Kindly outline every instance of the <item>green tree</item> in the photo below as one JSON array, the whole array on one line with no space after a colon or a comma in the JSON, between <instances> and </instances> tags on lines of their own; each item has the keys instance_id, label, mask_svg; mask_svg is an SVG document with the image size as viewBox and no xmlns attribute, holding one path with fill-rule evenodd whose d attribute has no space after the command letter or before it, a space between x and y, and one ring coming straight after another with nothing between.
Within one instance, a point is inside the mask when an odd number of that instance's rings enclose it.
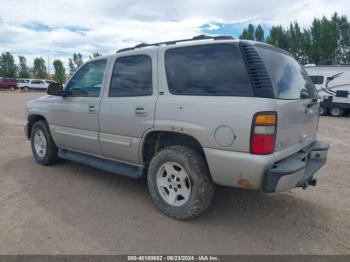
<instances>
[{"instance_id":1,"label":"green tree","mask_svg":"<svg viewBox=\"0 0 350 262\"><path fill-rule=\"evenodd\" d=\"M89 59L92 59L96 57L102 56L103 55L98 52L96 52L92 53L89 57Z\"/></svg>"},{"instance_id":2,"label":"green tree","mask_svg":"<svg viewBox=\"0 0 350 262\"><path fill-rule=\"evenodd\" d=\"M70 76L71 75L76 71L76 69L72 58L69 58L69 63L68 63Z\"/></svg>"},{"instance_id":3,"label":"green tree","mask_svg":"<svg viewBox=\"0 0 350 262\"><path fill-rule=\"evenodd\" d=\"M314 62L310 60L311 44L311 34L310 30L308 30L304 29L302 34L301 47L302 53L301 51L301 56L299 60L301 64L305 64L312 63Z\"/></svg>"},{"instance_id":4,"label":"green tree","mask_svg":"<svg viewBox=\"0 0 350 262\"><path fill-rule=\"evenodd\" d=\"M73 60L76 67L77 68L79 68L83 63L82 55L79 53L75 54L74 52L73 56Z\"/></svg>"},{"instance_id":5,"label":"green tree","mask_svg":"<svg viewBox=\"0 0 350 262\"><path fill-rule=\"evenodd\" d=\"M19 60L18 72L18 76L21 78L29 78L30 75L29 72L28 68L26 64L26 58L23 56L18 56Z\"/></svg>"},{"instance_id":6,"label":"green tree","mask_svg":"<svg viewBox=\"0 0 350 262\"><path fill-rule=\"evenodd\" d=\"M61 60L57 59L53 61L54 71L54 80L59 83L62 84L65 82L65 69Z\"/></svg>"},{"instance_id":7,"label":"green tree","mask_svg":"<svg viewBox=\"0 0 350 262\"><path fill-rule=\"evenodd\" d=\"M265 40L264 31L260 24L256 27L255 32L255 40L257 41L264 42Z\"/></svg>"},{"instance_id":8,"label":"green tree","mask_svg":"<svg viewBox=\"0 0 350 262\"><path fill-rule=\"evenodd\" d=\"M255 40L255 34L254 36L255 30L254 25L250 24L249 24L247 28L244 28L244 29L241 36L240 35L240 39L251 40Z\"/></svg>"},{"instance_id":9,"label":"green tree","mask_svg":"<svg viewBox=\"0 0 350 262\"><path fill-rule=\"evenodd\" d=\"M331 17L333 24L334 22L336 26L336 30L337 44L335 61L338 65L339 64L349 63L350 61L349 57L350 53L350 25L348 21L346 16L341 16L339 17L337 13L333 13L335 14Z\"/></svg>"},{"instance_id":10,"label":"green tree","mask_svg":"<svg viewBox=\"0 0 350 262\"><path fill-rule=\"evenodd\" d=\"M33 71L35 78L44 79L48 78L47 77L47 71L45 63L45 61L42 57L38 57L34 59L34 64Z\"/></svg>"},{"instance_id":11,"label":"green tree","mask_svg":"<svg viewBox=\"0 0 350 262\"><path fill-rule=\"evenodd\" d=\"M289 50L288 37L287 33L286 32L281 25L277 25L279 26L274 26L271 28L269 37L267 39L267 43L286 50Z\"/></svg>"},{"instance_id":12,"label":"green tree","mask_svg":"<svg viewBox=\"0 0 350 262\"><path fill-rule=\"evenodd\" d=\"M325 16L321 19L315 18L310 29L311 34L311 38L312 44L311 42L310 56L312 61L317 64L321 62L329 61L332 62L336 62L337 44L338 46L337 35L337 26L335 22L328 19Z\"/></svg>"},{"instance_id":13,"label":"green tree","mask_svg":"<svg viewBox=\"0 0 350 262\"><path fill-rule=\"evenodd\" d=\"M69 68L70 74L73 74L83 63L83 59L81 54L79 53L74 53L72 58L69 58Z\"/></svg>"},{"instance_id":14,"label":"green tree","mask_svg":"<svg viewBox=\"0 0 350 262\"><path fill-rule=\"evenodd\" d=\"M16 75L17 68L14 61L14 58L10 52L4 52L6 53L2 53L0 57L0 76L3 77L15 77Z\"/></svg>"},{"instance_id":15,"label":"green tree","mask_svg":"<svg viewBox=\"0 0 350 262\"><path fill-rule=\"evenodd\" d=\"M289 28L287 31L288 39L289 47L288 45L289 50L287 51L291 52L298 61L303 64L308 63L309 59L310 46L311 42L311 36L309 31L304 29L305 30L302 30L298 23L296 22L295 22L290 24Z\"/></svg>"}]
</instances>

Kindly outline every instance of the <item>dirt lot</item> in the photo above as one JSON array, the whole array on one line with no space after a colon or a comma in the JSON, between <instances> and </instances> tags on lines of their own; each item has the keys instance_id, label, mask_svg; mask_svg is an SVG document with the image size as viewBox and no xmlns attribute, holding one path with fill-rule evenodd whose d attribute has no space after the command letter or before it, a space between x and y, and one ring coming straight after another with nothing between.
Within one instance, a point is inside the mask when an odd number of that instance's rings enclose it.
<instances>
[{"instance_id":1,"label":"dirt lot","mask_svg":"<svg viewBox=\"0 0 350 262\"><path fill-rule=\"evenodd\" d=\"M350 254L350 117L339 118L321 117L318 137L331 142L328 164L319 172L318 186L307 190L297 189L286 193L268 194L219 187L212 207L203 215L197 219L189 222L181 222L168 218L157 211L148 195L145 180L135 180L97 170L76 163L62 162L52 167L44 167L37 164L32 157L30 147L23 134L25 101L44 95L41 93L22 93L0 92L0 254L149 254L153 253L174 254L316 254Z\"/></svg>"}]
</instances>

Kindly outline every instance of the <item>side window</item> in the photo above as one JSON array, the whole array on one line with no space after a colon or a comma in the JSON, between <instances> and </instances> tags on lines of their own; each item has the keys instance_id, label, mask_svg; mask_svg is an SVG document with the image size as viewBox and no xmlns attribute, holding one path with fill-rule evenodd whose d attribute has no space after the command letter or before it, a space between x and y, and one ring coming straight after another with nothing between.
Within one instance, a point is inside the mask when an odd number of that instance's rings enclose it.
<instances>
[{"instance_id":1,"label":"side window","mask_svg":"<svg viewBox=\"0 0 350 262\"><path fill-rule=\"evenodd\" d=\"M252 90L248 74L239 48L231 44L212 44L210 45L203 45L175 48L167 50L165 56L165 65L169 91L173 94L180 95L215 96L252 96Z\"/></svg>"},{"instance_id":2,"label":"side window","mask_svg":"<svg viewBox=\"0 0 350 262\"><path fill-rule=\"evenodd\" d=\"M110 97L116 97L139 96L145 96L152 95L153 91L152 82L152 62L150 57L146 55L132 55L134 56L129 56L118 58L115 63L113 71L112 76L109 94Z\"/></svg>"},{"instance_id":3,"label":"side window","mask_svg":"<svg viewBox=\"0 0 350 262\"><path fill-rule=\"evenodd\" d=\"M100 90L102 86L103 78L107 62L105 58L101 60L93 61L86 64L79 70L69 82L66 87L65 92L70 96L79 96L98 97L100 93Z\"/></svg>"},{"instance_id":4,"label":"side window","mask_svg":"<svg viewBox=\"0 0 350 262\"><path fill-rule=\"evenodd\" d=\"M32 80L32 82L30 83L35 84L43 84L43 81L39 80Z\"/></svg>"},{"instance_id":5,"label":"side window","mask_svg":"<svg viewBox=\"0 0 350 262\"><path fill-rule=\"evenodd\" d=\"M318 76L310 76L311 80L313 83L314 84L319 84L317 85L322 84L323 84L324 80L324 77L322 76L316 75Z\"/></svg>"}]
</instances>

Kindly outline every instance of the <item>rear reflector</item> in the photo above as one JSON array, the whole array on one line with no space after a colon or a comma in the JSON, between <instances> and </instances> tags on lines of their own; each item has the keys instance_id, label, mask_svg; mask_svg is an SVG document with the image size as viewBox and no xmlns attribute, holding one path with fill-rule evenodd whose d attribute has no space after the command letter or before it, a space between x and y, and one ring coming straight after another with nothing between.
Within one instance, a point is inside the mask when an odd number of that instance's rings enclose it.
<instances>
[{"instance_id":1,"label":"rear reflector","mask_svg":"<svg viewBox=\"0 0 350 262\"><path fill-rule=\"evenodd\" d=\"M277 117L276 112L262 112L255 115L253 119L251 135L251 154L270 154L274 152L275 147L276 135L276 131Z\"/></svg>"}]
</instances>

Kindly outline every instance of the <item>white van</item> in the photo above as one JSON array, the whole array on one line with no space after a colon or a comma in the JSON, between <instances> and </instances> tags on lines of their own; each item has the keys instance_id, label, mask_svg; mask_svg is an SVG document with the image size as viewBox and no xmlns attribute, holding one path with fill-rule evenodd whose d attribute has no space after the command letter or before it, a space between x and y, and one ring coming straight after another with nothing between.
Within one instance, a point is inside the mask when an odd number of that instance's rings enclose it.
<instances>
[{"instance_id":1,"label":"white van","mask_svg":"<svg viewBox=\"0 0 350 262\"><path fill-rule=\"evenodd\" d=\"M350 112L350 65L323 65L321 66L309 65L304 66L316 88L321 99L321 103L320 114L323 115L329 114L333 116L341 116L345 113Z\"/></svg>"},{"instance_id":2,"label":"white van","mask_svg":"<svg viewBox=\"0 0 350 262\"><path fill-rule=\"evenodd\" d=\"M34 90L39 90L46 91L49 85L50 84L56 82L52 80L50 80L34 79L30 79L26 84L22 84L21 88L25 91Z\"/></svg>"}]
</instances>

